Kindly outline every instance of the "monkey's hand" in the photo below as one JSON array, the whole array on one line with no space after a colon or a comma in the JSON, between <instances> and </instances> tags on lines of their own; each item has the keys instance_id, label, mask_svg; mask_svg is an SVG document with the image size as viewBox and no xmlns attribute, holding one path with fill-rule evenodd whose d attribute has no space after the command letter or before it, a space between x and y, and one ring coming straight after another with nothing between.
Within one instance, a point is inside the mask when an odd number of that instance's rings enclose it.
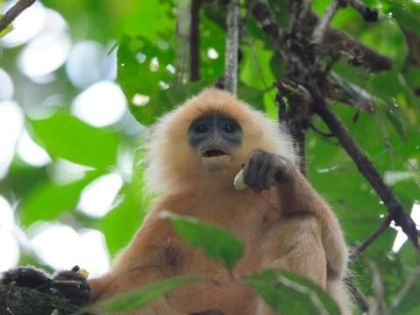
<instances>
[{"instance_id":1,"label":"monkey's hand","mask_svg":"<svg viewBox=\"0 0 420 315\"><path fill-rule=\"evenodd\" d=\"M243 175L245 184L253 190L254 192L259 193L263 190L267 189L278 183L286 182L292 179L295 167L292 162L280 155L274 154L261 150L253 150L249 155L247 160L243 169Z\"/></svg>"},{"instance_id":2,"label":"monkey's hand","mask_svg":"<svg viewBox=\"0 0 420 315\"><path fill-rule=\"evenodd\" d=\"M90 288L87 281L86 275L82 273L78 266L74 266L70 271L64 271L60 272L53 277L51 286L53 291L57 292L62 295L69 299L72 303L79 306L83 306L88 304L90 299Z\"/></svg>"}]
</instances>

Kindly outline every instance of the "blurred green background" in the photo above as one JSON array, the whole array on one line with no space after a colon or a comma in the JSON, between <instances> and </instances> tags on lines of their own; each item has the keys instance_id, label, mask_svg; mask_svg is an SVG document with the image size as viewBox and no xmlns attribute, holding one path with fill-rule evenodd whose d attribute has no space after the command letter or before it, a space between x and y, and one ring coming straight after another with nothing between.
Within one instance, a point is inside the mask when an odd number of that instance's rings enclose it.
<instances>
[{"instance_id":1,"label":"blurred green background","mask_svg":"<svg viewBox=\"0 0 420 315\"><path fill-rule=\"evenodd\" d=\"M200 81L188 81L188 34L190 1L126 0L79 0L67 1L45 0L36 2L15 21L13 31L0 38L0 252L0 272L20 264L32 264L49 270L68 269L77 263L95 275L103 273L109 266L111 258L127 243L141 224L151 198L143 189L142 143L150 125L164 113L204 87L213 84L224 72L225 11L217 1L204 1L200 15ZM347 32L368 46L394 59L392 70L373 74L360 67L356 68L343 59L332 70L371 98L377 104L375 113L363 113L343 104L332 105L406 208L420 225L420 187L420 1L372 0L365 2L381 11L379 22L369 25L351 8L342 9L334 18L333 25ZM308 178L335 209L351 246L356 246L381 223L388 212L335 139L310 131L307 143ZM398 294L404 284L420 267L420 256L396 229L388 229L351 267L355 280L366 295L375 296L369 260L377 264L387 304L395 304L393 314L420 314L418 295L420 283L417 279L400 301ZM283 76L285 67L275 48L249 13L243 11L244 25L241 43L243 57L239 65L239 96L277 120L277 110L273 82ZM288 17L287 0L269 1L280 24L286 26ZM315 0L312 8L321 15L330 1ZM328 130L319 119L313 119L318 129ZM4 12L14 3L0 0Z\"/></svg>"}]
</instances>

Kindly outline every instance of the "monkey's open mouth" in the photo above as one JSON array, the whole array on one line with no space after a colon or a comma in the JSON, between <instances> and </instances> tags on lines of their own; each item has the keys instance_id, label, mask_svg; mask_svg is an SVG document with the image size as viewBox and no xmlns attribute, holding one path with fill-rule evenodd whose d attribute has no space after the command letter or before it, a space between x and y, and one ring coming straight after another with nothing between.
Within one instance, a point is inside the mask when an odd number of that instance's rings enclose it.
<instances>
[{"instance_id":1,"label":"monkey's open mouth","mask_svg":"<svg viewBox=\"0 0 420 315\"><path fill-rule=\"evenodd\" d=\"M211 149L206 151L205 151L202 156L207 158L216 157L227 155L227 153L221 150L215 149Z\"/></svg>"}]
</instances>

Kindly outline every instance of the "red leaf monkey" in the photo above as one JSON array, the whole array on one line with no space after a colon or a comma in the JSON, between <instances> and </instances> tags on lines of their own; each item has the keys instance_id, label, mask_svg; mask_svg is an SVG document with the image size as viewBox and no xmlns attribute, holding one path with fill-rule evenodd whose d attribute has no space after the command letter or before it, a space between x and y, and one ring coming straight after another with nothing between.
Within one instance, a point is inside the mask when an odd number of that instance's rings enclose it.
<instances>
[{"instance_id":1,"label":"red leaf monkey","mask_svg":"<svg viewBox=\"0 0 420 315\"><path fill-rule=\"evenodd\" d=\"M205 221L220 225L233 233L244 242L246 251L233 272L239 276L270 267L287 269L308 277L327 290L335 299L340 307L343 315L352 314L343 282L347 263L347 251L340 226L335 216L321 196L316 192L296 167L296 160L290 139L277 125L258 112L226 92L214 89L207 89L161 119L153 129L148 147L148 166L147 173L151 189L160 195L143 225L131 242L121 253L108 273L100 278L89 280L92 301L102 300L157 281L181 274L208 275L218 280L218 284L195 284L178 289L136 313L143 315L215 314L236 315L265 315L276 314L245 285L232 282L223 266L209 260L201 251L191 247L176 235L168 221L158 217L165 209L184 215L190 215ZM249 187L238 191L233 186L234 177L243 166L244 183Z\"/></svg>"},{"instance_id":2,"label":"red leaf monkey","mask_svg":"<svg viewBox=\"0 0 420 315\"><path fill-rule=\"evenodd\" d=\"M200 284L187 286L167 295L137 314L187 314L215 308L227 315L262 315L275 314L272 310L256 297L252 291L243 285L232 283L223 267L209 260L202 252L187 245L176 235L167 221L159 218L159 212L166 210L196 217L205 221L220 225L229 230L244 242L246 251L235 270L236 275L243 275L267 267L284 268L301 274L313 280L328 291L337 301L344 315L351 314L343 282L347 261L347 250L339 223L327 204L300 173L295 164L296 160L290 139L279 130L278 126L250 107L226 92L214 89L207 89L161 119L154 128L148 148L148 177L151 189L160 195L144 224L132 241L122 252L109 272L105 276L89 281L93 300L104 299L156 281L183 274L198 274L209 275L219 280L222 285ZM244 164L244 181L249 188L237 192L233 185L233 179Z\"/></svg>"}]
</instances>

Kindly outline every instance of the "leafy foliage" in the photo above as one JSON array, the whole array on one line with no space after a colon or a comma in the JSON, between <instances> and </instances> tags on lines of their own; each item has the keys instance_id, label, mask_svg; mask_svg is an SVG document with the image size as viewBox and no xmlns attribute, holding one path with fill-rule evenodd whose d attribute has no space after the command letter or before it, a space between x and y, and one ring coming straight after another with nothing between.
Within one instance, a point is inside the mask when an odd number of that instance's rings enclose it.
<instances>
[{"instance_id":1,"label":"leafy foliage","mask_svg":"<svg viewBox=\"0 0 420 315\"><path fill-rule=\"evenodd\" d=\"M71 37L73 46L65 64L43 76L30 76L22 65L26 50L38 42L28 40L13 47L3 43L18 29L18 23L0 34L0 69L10 75L14 88L11 96L4 96L6 84L0 71L0 109L12 101L17 103L32 138L47 151L52 161L39 165L25 157L22 143L10 140L0 142L0 195L16 208L17 225L29 230L40 221L62 222L78 229L100 229L104 234L109 252L113 255L127 244L147 213L151 197L144 189L142 151L138 147L138 138L144 140L149 126L165 113L205 87L220 79L224 70L225 34L225 8L217 1L204 1L200 15L200 81L188 82L188 47L180 27L189 13L186 1L161 0L139 1L128 0L72 1L41 0L36 3L45 11L35 19L26 31L34 39L64 22L67 36ZM333 27L344 31L374 50L393 59L393 67L388 72L371 73L342 59L330 69L357 91L375 104L375 113L363 113L343 103L330 103L407 210L420 201L420 109L419 105L420 83L420 7L418 1L368 0L363 2L380 10L379 22L365 23L359 13L349 6L339 11L332 21ZM329 202L339 218L351 247L356 246L377 227L386 213L385 208L335 139L310 130L308 134L306 155L309 179ZM103 53L115 59L116 77L108 75L115 70L103 71L95 81L116 80L125 95L129 110L122 119L106 128L97 128L75 117L72 102L86 87L79 87L69 73L77 44L87 41L107 48ZM274 83L285 75L286 64L277 49L245 8L242 22L238 96L277 120L278 113ZM397 232L391 229L374 242L351 268L363 292L373 297L372 274L367 262L374 259L381 274L386 302L393 302L406 281L411 278L420 262L419 256L408 243L398 252L391 251ZM318 288L294 275L278 271L264 271L245 280L276 309L299 314L320 313L319 305L306 296L316 296L329 314L336 314L336 309ZM200 248L231 271L243 253L243 245L233 236L217 227L188 218L171 215L170 219L178 233L193 245ZM81 212L77 206L87 185L110 172L118 172L123 179L123 185L116 195L106 214L96 217ZM157 284L111 306L134 305L130 299L146 304L164 292L188 283L188 277ZM392 311L402 315L418 313L418 280ZM57 180L55 174L63 160L88 168L76 179L70 176L65 182ZM287 26L291 20L288 1L270 1L271 10L280 26ZM83 76L88 76L105 65L96 61L84 60ZM47 264L42 258L25 251L19 259L43 266ZM313 0L312 10L320 17L331 1ZM310 124L328 134L328 128L315 116ZM8 143L13 154L5 159ZM294 303L284 305L285 296ZM35 65L42 66L40 54ZM38 30L35 20L44 23ZM129 154L129 167L123 163ZM279 277L286 281L278 285Z\"/></svg>"},{"instance_id":2,"label":"leafy foliage","mask_svg":"<svg viewBox=\"0 0 420 315\"><path fill-rule=\"evenodd\" d=\"M114 313L122 311L128 311L137 309L146 305L157 299L166 293L171 291L181 286L204 281L206 279L190 276L180 276L167 279L160 282L154 283L131 292L120 297L117 297L100 303L99 308L103 311Z\"/></svg>"},{"instance_id":3,"label":"leafy foliage","mask_svg":"<svg viewBox=\"0 0 420 315\"><path fill-rule=\"evenodd\" d=\"M232 271L239 259L242 257L244 249L242 242L229 232L217 226L202 222L192 217L178 215L168 212L162 214L162 218L168 218L174 226L175 231L183 237L187 242L196 247L203 249L206 255L210 258L222 263L228 270Z\"/></svg>"},{"instance_id":4,"label":"leafy foliage","mask_svg":"<svg viewBox=\"0 0 420 315\"><path fill-rule=\"evenodd\" d=\"M30 122L36 137L40 140L51 155L64 158L76 163L97 168L107 168L116 164L117 159L118 141L117 135L111 132L92 127L85 123L68 114L58 112L52 116L44 119L32 120Z\"/></svg>"},{"instance_id":5,"label":"leafy foliage","mask_svg":"<svg viewBox=\"0 0 420 315\"><path fill-rule=\"evenodd\" d=\"M265 270L247 277L245 281L256 291L261 295L266 302L277 312L286 312L292 314L314 314L327 315L340 314L338 307L328 294L322 289L306 278L294 273L282 270L276 270Z\"/></svg>"},{"instance_id":6,"label":"leafy foliage","mask_svg":"<svg viewBox=\"0 0 420 315\"><path fill-rule=\"evenodd\" d=\"M56 185L50 182L45 183L40 185L25 198L21 206L21 222L24 226L28 226L40 220L46 220L44 221L54 220L60 216L64 212L74 209L79 199L80 194L86 185L99 176L102 173L93 171L87 174L83 178L64 185Z\"/></svg>"}]
</instances>

